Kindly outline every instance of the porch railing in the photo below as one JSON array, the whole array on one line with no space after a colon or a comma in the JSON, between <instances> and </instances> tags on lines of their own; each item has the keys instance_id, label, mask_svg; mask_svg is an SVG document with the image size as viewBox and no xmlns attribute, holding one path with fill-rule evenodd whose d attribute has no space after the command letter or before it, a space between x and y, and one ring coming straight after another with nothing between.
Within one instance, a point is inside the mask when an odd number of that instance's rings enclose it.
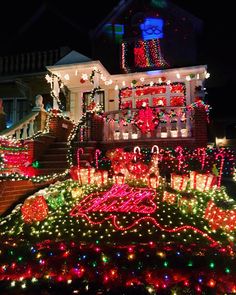
<instances>
[{"instance_id":1,"label":"porch railing","mask_svg":"<svg viewBox=\"0 0 236 295\"><path fill-rule=\"evenodd\" d=\"M105 113L103 136L103 141L129 140L144 139L180 138L192 138L192 119L193 115L191 111L183 107L167 107L163 108L159 108L158 113L163 115L152 118L159 122L154 130L148 132L142 133L140 129L137 125L136 119L139 111L139 109L121 110L109 112ZM147 122L144 124L148 124Z\"/></svg>"}]
</instances>

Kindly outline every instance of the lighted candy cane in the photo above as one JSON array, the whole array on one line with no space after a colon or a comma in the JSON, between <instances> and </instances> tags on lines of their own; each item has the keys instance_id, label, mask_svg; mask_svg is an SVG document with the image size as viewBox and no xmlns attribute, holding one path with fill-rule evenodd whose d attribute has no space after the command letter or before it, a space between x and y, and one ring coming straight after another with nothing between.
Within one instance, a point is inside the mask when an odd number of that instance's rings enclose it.
<instances>
[{"instance_id":1,"label":"lighted candy cane","mask_svg":"<svg viewBox=\"0 0 236 295\"><path fill-rule=\"evenodd\" d=\"M102 152L98 149L96 149L95 152L95 159L96 165L96 169L98 169L98 158L101 153Z\"/></svg>"},{"instance_id":2,"label":"lighted candy cane","mask_svg":"<svg viewBox=\"0 0 236 295\"><path fill-rule=\"evenodd\" d=\"M141 154L141 150L139 146L135 146L137 147L134 147L133 151L135 155L136 154L138 153L139 154ZM135 163L137 159L136 155L134 157L134 158ZM138 151L138 152L137 153L137 151Z\"/></svg>"},{"instance_id":3,"label":"lighted candy cane","mask_svg":"<svg viewBox=\"0 0 236 295\"><path fill-rule=\"evenodd\" d=\"M223 171L224 159L225 161L224 156L224 154L222 153L220 153L216 155L216 161L220 156L221 158L220 167L218 180L217 184L218 188L219 188L221 184L221 180Z\"/></svg>"},{"instance_id":4,"label":"lighted candy cane","mask_svg":"<svg viewBox=\"0 0 236 295\"><path fill-rule=\"evenodd\" d=\"M83 154L84 152L83 148L78 148L77 151L77 165L79 171L80 169L80 154Z\"/></svg>"},{"instance_id":5,"label":"lighted candy cane","mask_svg":"<svg viewBox=\"0 0 236 295\"><path fill-rule=\"evenodd\" d=\"M179 152L179 154L177 158L178 160L178 170L180 171L183 160L183 148L181 146L177 146L179 147L176 147L175 151L178 152Z\"/></svg>"},{"instance_id":6,"label":"lighted candy cane","mask_svg":"<svg viewBox=\"0 0 236 295\"><path fill-rule=\"evenodd\" d=\"M201 154L202 155L201 158L201 170L203 170L205 165L206 153L206 152L205 148L199 148L198 147L197 152L199 158Z\"/></svg>"}]
</instances>

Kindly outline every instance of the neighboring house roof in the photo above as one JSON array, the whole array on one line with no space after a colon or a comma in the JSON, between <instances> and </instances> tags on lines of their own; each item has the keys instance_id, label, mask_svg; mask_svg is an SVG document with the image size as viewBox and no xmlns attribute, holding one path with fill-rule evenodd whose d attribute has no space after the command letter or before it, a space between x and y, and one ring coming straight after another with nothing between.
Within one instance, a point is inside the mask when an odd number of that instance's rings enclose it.
<instances>
[{"instance_id":1,"label":"neighboring house roof","mask_svg":"<svg viewBox=\"0 0 236 295\"><path fill-rule=\"evenodd\" d=\"M91 61L91 59L84 55L76 51L73 50L70 52L62 58L55 63L55 65L61 65L70 64L81 63Z\"/></svg>"},{"instance_id":2,"label":"neighboring house roof","mask_svg":"<svg viewBox=\"0 0 236 295\"><path fill-rule=\"evenodd\" d=\"M121 0L118 4L102 22L92 31L91 31L90 35L94 37L98 37L103 31L103 28L105 24L109 23L113 23L119 15L129 7L134 1L135 0L130 0L124 1L126 0ZM200 31L202 27L203 23L202 20L201 20L190 13L189 12L174 4L170 1L166 0L167 8L170 14L177 15L180 17L184 16L189 18L189 19L192 23L196 31Z\"/></svg>"}]
</instances>

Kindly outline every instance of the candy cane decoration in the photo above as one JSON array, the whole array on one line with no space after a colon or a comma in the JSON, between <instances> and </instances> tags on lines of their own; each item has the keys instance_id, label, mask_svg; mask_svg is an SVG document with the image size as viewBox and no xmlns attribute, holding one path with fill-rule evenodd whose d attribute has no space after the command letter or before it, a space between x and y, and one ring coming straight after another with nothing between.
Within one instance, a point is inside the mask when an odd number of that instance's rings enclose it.
<instances>
[{"instance_id":1,"label":"candy cane decoration","mask_svg":"<svg viewBox=\"0 0 236 295\"><path fill-rule=\"evenodd\" d=\"M96 149L95 152L95 159L96 165L96 169L98 169L98 158L101 153L102 152L98 149Z\"/></svg>"},{"instance_id":2,"label":"candy cane decoration","mask_svg":"<svg viewBox=\"0 0 236 295\"><path fill-rule=\"evenodd\" d=\"M79 171L80 169L80 153L83 154L84 152L83 148L78 148L77 151L77 165Z\"/></svg>"},{"instance_id":3,"label":"candy cane decoration","mask_svg":"<svg viewBox=\"0 0 236 295\"><path fill-rule=\"evenodd\" d=\"M175 151L179 153L178 158L177 156L178 162L178 170L180 171L182 163L183 163L183 148L181 146L177 146L179 147L176 147Z\"/></svg>"},{"instance_id":4,"label":"candy cane decoration","mask_svg":"<svg viewBox=\"0 0 236 295\"><path fill-rule=\"evenodd\" d=\"M206 152L205 148L199 148L198 147L197 152L199 158L201 154L201 170L203 170L205 165L206 156Z\"/></svg>"},{"instance_id":5,"label":"candy cane decoration","mask_svg":"<svg viewBox=\"0 0 236 295\"><path fill-rule=\"evenodd\" d=\"M157 145L153 145L155 146L152 146L151 153L154 153L159 154L159 147Z\"/></svg>"},{"instance_id":6,"label":"candy cane decoration","mask_svg":"<svg viewBox=\"0 0 236 295\"><path fill-rule=\"evenodd\" d=\"M139 155L141 154L141 150L139 146L134 147L133 152L134 152L134 154L137 154L138 153ZM136 162L137 158L136 155L135 155L134 160ZM138 152L137 152L138 151Z\"/></svg>"},{"instance_id":7,"label":"candy cane decoration","mask_svg":"<svg viewBox=\"0 0 236 295\"><path fill-rule=\"evenodd\" d=\"M225 161L224 154L222 153L220 153L216 155L216 161L220 156L221 158L220 167L218 180L217 185L218 188L220 188L222 176L223 171L224 159Z\"/></svg>"}]
</instances>

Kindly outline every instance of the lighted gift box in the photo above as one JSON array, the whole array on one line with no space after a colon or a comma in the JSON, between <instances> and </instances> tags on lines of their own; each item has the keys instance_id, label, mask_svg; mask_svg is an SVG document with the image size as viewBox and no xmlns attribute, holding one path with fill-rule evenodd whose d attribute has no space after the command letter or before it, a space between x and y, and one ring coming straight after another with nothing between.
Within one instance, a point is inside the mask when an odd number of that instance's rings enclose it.
<instances>
[{"instance_id":1,"label":"lighted gift box","mask_svg":"<svg viewBox=\"0 0 236 295\"><path fill-rule=\"evenodd\" d=\"M213 201L209 201L207 205L207 207L205 211L204 217L209 223L212 229L217 230L215 229L221 228L225 230L226 231L235 231L236 225L236 210L224 210L221 208L217 207L215 203Z\"/></svg>"},{"instance_id":2,"label":"lighted gift box","mask_svg":"<svg viewBox=\"0 0 236 295\"><path fill-rule=\"evenodd\" d=\"M176 201L176 196L177 198L176 194L167 192L168 191L164 191L163 197L163 201L164 201L170 204L174 204Z\"/></svg>"},{"instance_id":3,"label":"lighted gift box","mask_svg":"<svg viewBox=\"0 0 236 295\"><path fill-rule=\"evenodd\" d=\"M185 191L187 187L189 181L189 177L186 175L181 175L173 173L171 175L171 187L176 190L181 191Z\"/></svg>"},{"instance_id":4,"label":"lighted gift box","mask_svg":"<svg viewBox=\"0 0 236 295\"><path fill-rule=\"evenodd\" d=\"M94 174L95 182L98 186L105 185L108 183L108 171L102 170L97 170Z\"/></svg>"},{"instance_id":5,"label":"lighted gift box","mask_svg":"<svg viewBox=\"0 0 236 295\"><path fill-rule=\"evenodd\" d=\"M191 171L190 174L190 187L191 189L195 189L202 192L207 191L214 188L214 187L217 183L217 177L214 175L209 173L205 174L199 173L195 171Z\"/></svg>"},{"instance_id":6,"label":"lighted gift box","mask_svg":"<svg viewBox=\"0 0 236 295\"><path fill-rule=\"evenodd\" d=\"M84 192L82 188L80 187L74 187L76 188L72 188L71 191L72 198L79 198Z\"/></svg>"},{"instance_id":7,"label":"lighted gift box","mask_svg":"<svg viewBox=\"0 0 236 295\"><path fill-rule=\"evenodd\" d=\"M24 222L29 223L40 221L44 220L47 216L48 214L48 207L46 202L44 196L35 196L25 200L24 204L22 205L21 210Z\"/></svg>"},{"instance_id":8,"label":"lighted gift box","mask_svg":"<svg viewBox=\"0 0 236 295\"><path fill-rule=\"evenodd\" d=\"M93 184L95 183L94 172L95 174L95 169L91 167L87 167L89 168L80 168L78 171L78 178L82 185L89 184Z\"/></svg>"},{"instance_id":9,"label":"lighted gift box","mask_svg":"<svg viewBox=\"0 0 236 295\"><path fill-rule=\"evenodd\" d=\"M181 210L182 211L186 213L190 213L194 212L195 208L196 208L198 203L196 199L197 198L190 198L182 197L178 199L178 205Z\"/></svg>"}]
</instances>

